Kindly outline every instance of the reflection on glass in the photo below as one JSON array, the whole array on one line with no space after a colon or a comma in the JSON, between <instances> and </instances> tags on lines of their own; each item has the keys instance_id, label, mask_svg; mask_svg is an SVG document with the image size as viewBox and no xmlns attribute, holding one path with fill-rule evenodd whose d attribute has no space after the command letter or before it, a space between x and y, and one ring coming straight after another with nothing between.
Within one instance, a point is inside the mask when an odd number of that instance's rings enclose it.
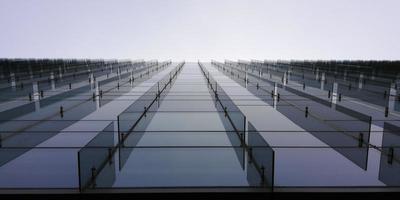
<instances>
[{"instance_id":1,"label":"reflection on glass","mask_svg":"<svg viewBox=\"0 0 400 200\"><path fill-rule=\"evenodd\" d=\"M248 173L248 179L250 184L254 184L256 186L261 185L273 188L274 184L274 165L275 155L274 151L270 146L249 121L248 126L248 142L249 152ZM258 172L259 176L255 176L254 170Z\"/></svg>"},{"instance_id":2,"label":"reflection on glass","mask_svg":"<svg viewBox=\"0 0 400 200\"><path fill-rule=\"evenodd\" d=\"M380 162L379 179L387 185L390 186L400 186L400 127L399 127L385 121L384 125L384 129L382 145L381 157Z\"/></svg>"},{"instance_id":3,"label":"reflection on glass","mask_svg":"<svg viewBox=\"0 0 400 200\"><path fill-rule=\"evenodd\" d=\"M111 123L78 152L79 181L80 189L84 190L88 188L94 188L111 187L115 180L115 164L113 155L116 148L114 145L114 122Z\"/></svg>"}]
</instances>

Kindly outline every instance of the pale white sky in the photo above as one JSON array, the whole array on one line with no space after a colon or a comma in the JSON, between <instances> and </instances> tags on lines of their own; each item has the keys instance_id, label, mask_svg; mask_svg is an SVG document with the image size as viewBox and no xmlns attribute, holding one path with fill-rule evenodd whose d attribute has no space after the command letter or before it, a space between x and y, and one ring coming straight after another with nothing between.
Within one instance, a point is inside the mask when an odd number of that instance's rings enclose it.
<instances>
[{"instance_id":1,"label":"pale white sky","mask_svg":"<svg viewBox=\"0 0 400 200\"><path fill-rule=\"evenodd\" d=\"M261 60L266 59L400 59L400 0L395 0L0 0L0 57L69 58L108 58L192 60L257 59Z\"/></svg>"}]
</instances>

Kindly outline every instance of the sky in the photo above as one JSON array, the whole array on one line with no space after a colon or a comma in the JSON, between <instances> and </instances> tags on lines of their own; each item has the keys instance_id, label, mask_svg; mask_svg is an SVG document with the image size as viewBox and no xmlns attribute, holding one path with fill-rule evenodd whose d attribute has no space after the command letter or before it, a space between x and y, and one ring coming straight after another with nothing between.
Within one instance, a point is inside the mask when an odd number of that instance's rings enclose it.
<instances>
[{"instance_id":1,"label":"sky","mask_svg":"<svg viewBox=\"0 0 400 200\"><path fill-rule=\"evenodd\" d=\"M0 58L82 58L166 60L171 59L175 61L220 60L246 60L307 59L311 60L322 59L326 60L335 59L400 60L400 0L0 0Z\"/></svg>"}]
</instances>

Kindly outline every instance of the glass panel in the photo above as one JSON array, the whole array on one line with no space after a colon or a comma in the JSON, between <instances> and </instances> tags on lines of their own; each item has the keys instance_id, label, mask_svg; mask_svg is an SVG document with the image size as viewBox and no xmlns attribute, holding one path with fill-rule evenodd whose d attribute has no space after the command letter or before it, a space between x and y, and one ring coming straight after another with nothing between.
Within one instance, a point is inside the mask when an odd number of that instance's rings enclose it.
<instances>
[{"instance_id":1,"label":"glass panel","mask_svg":"<svg viewBox=\"0 0 400 200\"><path fill-rule=\"evenodd\" d=\"M248 173L251 178L249 181L250 185L262 185L273 188L274 184L274 165L275 155L274 151L270 146L259 133L249 121L248 126L248 139L249 155L249 159L248 168ZM259 174L258 179L254 172L256 170ZM251 164L255 166L250 167Z\"/></svg>"},{"instance_id":2,"label":"glass panel","mask_svg":"<svg viewBox=\"0 0 400 200\"><path fill-rule=\"evenodd\" d=\"M78 152L79 166L79 177L80 189L83 190L87 188L108 187L112 186L112 185L115 180L115 163L113 154L116 149L114 146L114 122L111 123Z\"/></svg>"},{"instance_id":3,"label":"glass panel","mask_svg":"<svg viewBox=\"0 0 400 200\"><path fill-rule=\"evenodd\" d=\"M121 144L119 152L119 165L120 169L124 166L127 160L130 156L133 149L132 147L136 146L142 137L144 132L147 128L155 115L160 105L160 102L166 97L162 95L158 96L155 94L166 94L171 88L168 84L172 84L172 80L173 76L168 75L161 81L160 81L148 90L145 94L145 96L142 96L123 112L119 117L120 122L119 127L119 140ZM146 110L145 111L143 107L143 113L131 113L137 109L139 104L139 107L145 106ZM149 100L147 96L154 94L154 98Z\"/></svg>"},{"instance_id":4,"label":"glass panel","mask_svg":"<svg viewBox=\"0 0 400 200\"><path fill-rule=\"evenodd\" d=\"M384 129L382 145L383 146L381 154L380 165L379 175L379 179L387 185L390 186L400 186L400 127L395 126L390 123L384 122Z\"/></svg>"},{"instance_id":5,"label":"glass panel","mask_svg":"<svg viewBox=\"0 0 400 200\"><path fill-rule=\"evenodd\" d=\"M314 96L314 95L307 94L306 92L302 92L296 89L290 88L291 87L286 87L286 90L299 96L304 97L311 100L322 104L326 106L331 107L331 102L329 100L325 100Z\"/></svg>"},{"instance_id":6,"label":"glass panel","mask_svg":"<svg viewBox=\"0 0 400 200\"><path fill-rule=\"evenodd\" d=\"M310 115L306 117L306 112L292 106L280 106L276 109L304 129L309 132L317 138L330 146L335 147L345 146L360 147L358 148L333 148L335 149L359 166L365 170L367 166L368 152L369 148L368 147L370 134L369 133L369 126L364 122L356 121L350 121L352 122L344 121L323 121ZM350 124L358 124L355 122L359 122L359 123L363 129L358 129L355 131L351 130L346 130L346 127L353 128Z\"/></svg>"},{"instance_id":7,"label":"glass panel","mask_svg":"<svg viewBox=\"0 0 400 200\"><path fill-rule=\"evenodd\" d=\"M216 147L202 148L191 147L187 148L181 148L135 147L132 151L131 155L117 176L118 177L113 187L119 188L122 187L178 187L209 187L248 186L245 174L238 161L232 148L220 148Z\"/></svg>"},{"instance_id":8,"label":"glass panel","mask_svg":"<svg viewBox=\"0 0 400 200\"><path fill-rule=\"evenodd\" d=\"M12 109L1 112L0 119L0 126L1 124L13 119L35 111L35 104L36 103L32 102Z\"/></svg>"}]
</instances>

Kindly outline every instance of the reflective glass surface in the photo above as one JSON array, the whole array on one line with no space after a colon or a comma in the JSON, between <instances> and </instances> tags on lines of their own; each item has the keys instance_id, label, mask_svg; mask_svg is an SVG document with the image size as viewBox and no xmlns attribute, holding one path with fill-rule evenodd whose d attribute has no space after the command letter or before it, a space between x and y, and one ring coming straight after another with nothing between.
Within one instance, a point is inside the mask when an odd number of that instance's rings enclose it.
<instances>
[{"instance_id":1,"label":"reflective glass surface","mask_svg":"<svg viewBox=\"0 0 400 200\"><path fill-rule=\"evenodd\" d=\"M255 189L268 192L280 189L306 188L311 189L356 187L354 188L396 189L400 186L399 167L400 142L399 83L395 70L379 70L378 63L353 63L356 67L344 63L265 61L258 61L178 63L168 61L66 60L42 61L19 60L0 60L0 64L20 66L14 68L2 67L0 85L0 189L49 189L65 189L82 192L101 191L107 189L167 189L200 188L211 189L228 188Z\"/></svg>"}]
</instances>

